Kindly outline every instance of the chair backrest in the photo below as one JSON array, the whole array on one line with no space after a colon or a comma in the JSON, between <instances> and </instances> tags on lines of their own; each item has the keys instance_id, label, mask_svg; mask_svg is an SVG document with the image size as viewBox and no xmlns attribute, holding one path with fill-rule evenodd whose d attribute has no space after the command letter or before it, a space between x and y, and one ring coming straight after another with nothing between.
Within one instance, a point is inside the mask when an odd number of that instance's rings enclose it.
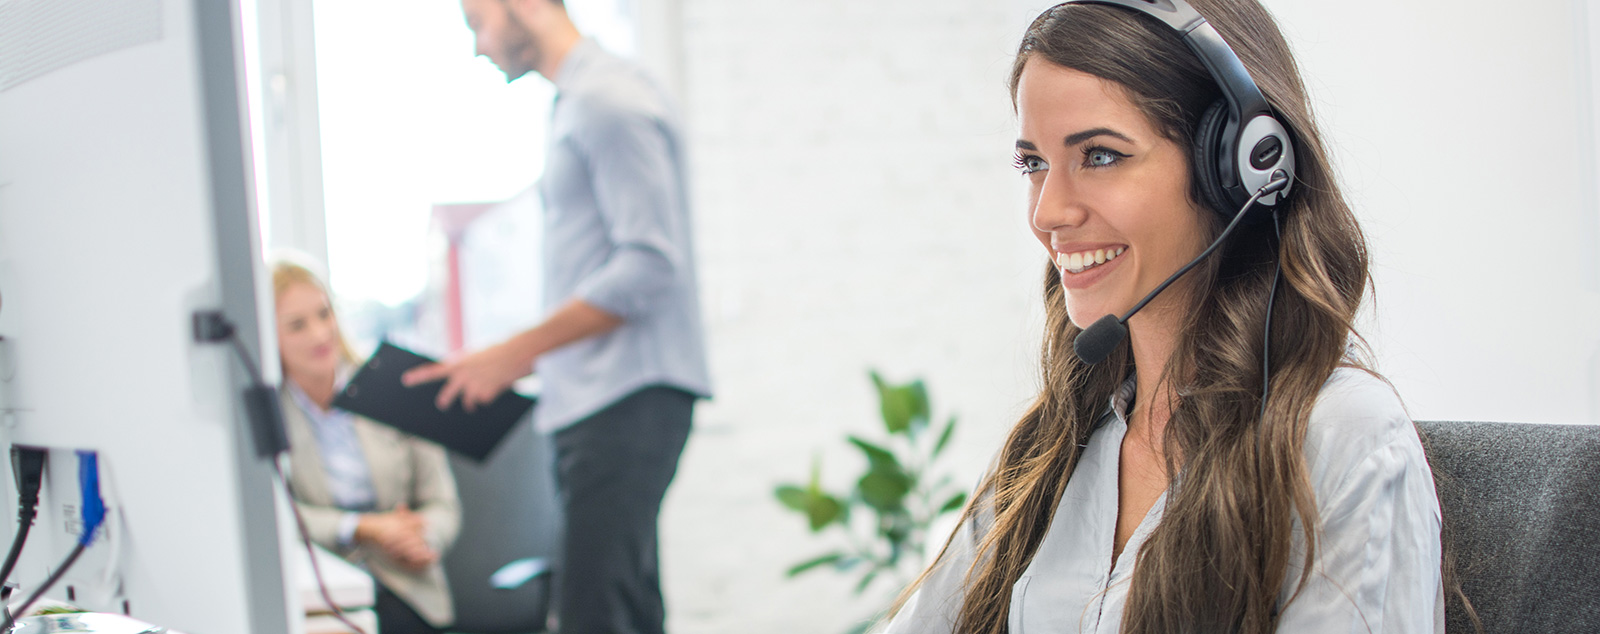
<instances>
[{"instance_id":1,"label":"chair backrest","mask_svg":"<svg viewBox=\"0 0 1600 634\"><path fill-rule=\"evenodd\" d=\"M521 420L484 464L452 454L450 460L461 503L462 525L456 542L444 558L445 573L450 584L457 619L450 631L465 634L525 634L544 631L552 594L551 574L542 574L513 589L493 588L489 577L508 563L532 557L546 558L553 565L560 552L560 521L554 480L553 453L547 436L533 431L530 415Z\"/></svg>"},{"instance_id":2,"label":"chair backrest","mask_svg":"<svg viewBox=\"0 0 1600 634\"><path fill-rule=\"evenodd\" d=\"M1457 575L1487 634L1534 632L1547 634L1600 632L1600 425L1560 425L1511 423L1435 422L1417 422L1436 477L1448 543L1454 554ZM1452 598L1447 609L1447 634L1464 634L1474 631L1465 611Z\"/></svg>"}]
</instances>

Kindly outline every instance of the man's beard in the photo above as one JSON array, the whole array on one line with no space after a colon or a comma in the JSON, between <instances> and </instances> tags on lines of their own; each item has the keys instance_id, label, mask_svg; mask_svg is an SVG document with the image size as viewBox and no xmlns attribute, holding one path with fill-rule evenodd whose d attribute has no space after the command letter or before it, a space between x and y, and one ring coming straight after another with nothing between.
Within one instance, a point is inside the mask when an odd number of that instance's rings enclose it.
<instances>
[{"instance_id":1,"label":"man's beard","mask_svg":"<svg viewBox=\"0 0 1600 634\"><path fill-rule=\"evenodd\" d=\"M535 35L515 14L507 12L507 24L504 34L505 44L502 51L508 67L502 67L508 84L531 71L537 70L543 56Z\"/></svg>"}]
</instances>

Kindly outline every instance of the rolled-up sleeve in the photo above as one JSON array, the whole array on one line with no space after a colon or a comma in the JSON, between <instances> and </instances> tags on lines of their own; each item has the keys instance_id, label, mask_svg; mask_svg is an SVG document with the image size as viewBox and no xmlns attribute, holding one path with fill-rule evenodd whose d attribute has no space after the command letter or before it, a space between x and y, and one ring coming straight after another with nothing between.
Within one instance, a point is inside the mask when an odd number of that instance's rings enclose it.
<instances>
[{"instance_id":1,"label":"rolled-up sleeve","mask_svg":"<svg viewBox=\"0 0 1600 634\"><path fill-rule=\"evenodd\" d=\"M654 305L681 283L687 255L671 238L683 230L676 224L684 222L683 195L676 166L674 144L662 122L649 114L596 105L587 113L592 122L575 141L590 175L596 204L613 248L603 264L579 281L574 296L627 321L649 314Z\"/></svg>"}]
</instances>

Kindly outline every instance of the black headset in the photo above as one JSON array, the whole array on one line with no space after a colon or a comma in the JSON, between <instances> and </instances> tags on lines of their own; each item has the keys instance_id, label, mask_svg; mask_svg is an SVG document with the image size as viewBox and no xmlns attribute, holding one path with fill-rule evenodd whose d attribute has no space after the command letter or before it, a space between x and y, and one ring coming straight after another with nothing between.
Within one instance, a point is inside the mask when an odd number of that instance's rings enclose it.
<instances>
[{"instance_id":1,"label":"black headset","mask_svg":"<svg viewBox=\"0 0 1600 634\"><path fill-rule=\"evenodd\" d=\"M1202 116L1195 137L1192 158L1206 205L1231 220L1237 210L1248 209L1250 199L1276 177L1287 175L1289 183L1278 190L1258 198L1254 204L1266 208L1276 208L1286 198L1293 183L1295 154L1287 127L1276 118L1268 102L1238 57L1207 20L1183 0L1067 0L1064 4L1097 4L1124 7L1153 17L1177 31L1188 46L1200 59L1222 91L1224 98L1211 105Z\"/></svg>"}]
</instances>

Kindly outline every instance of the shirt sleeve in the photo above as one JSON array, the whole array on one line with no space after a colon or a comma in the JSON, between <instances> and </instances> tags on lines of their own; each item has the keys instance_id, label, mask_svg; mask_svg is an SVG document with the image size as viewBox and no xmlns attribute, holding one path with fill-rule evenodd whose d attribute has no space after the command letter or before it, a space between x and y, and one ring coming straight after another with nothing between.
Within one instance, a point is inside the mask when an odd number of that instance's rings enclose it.
<instances>
[{"instance_id":1,"label":"shirt sleeve","mask_svg":"<svg viewBox=\"0 0 1600 634\"><path fill-rule=\"evenodd\" d=\"M1444 632L1441 574L1441 518L1431 473L1418 438L1408 424L1405 430L1377 448L1351 470L1340 487L1319 502L1322 525L1313 570L1303 591L1284 607L1277 631L1319 634L1431 634ZM1293 570L1283 596L1288 599L1299 571Z\"/></svg>"},{"instance_id":2,"label":"shirt sleeve","mask_svg":"<svg viewBox=\"0 0 1600 634\"><path fill-rule=\"evenodd\" d=\"M353 512L345 512L340 518L336 530L337 545L342 549L347 550L354 548L355 533L360 520L360 514Z\"/></svg>"},{"instance_id":3,"label":"shirt sleeve","mask_svg":"<svg viewBox=\"0 0 1600 634\"><path fill-rule=\"evenodd\" d=\"M681 185L673 144L664 121L655 116L596 101L585 104L591 121L576 141L588 168L596 204L613 247L605 262L577 284L575 296L626 321L644 316L681 281L688 256L672 237L686 233Z\"/></svg>"}]
</instances>

